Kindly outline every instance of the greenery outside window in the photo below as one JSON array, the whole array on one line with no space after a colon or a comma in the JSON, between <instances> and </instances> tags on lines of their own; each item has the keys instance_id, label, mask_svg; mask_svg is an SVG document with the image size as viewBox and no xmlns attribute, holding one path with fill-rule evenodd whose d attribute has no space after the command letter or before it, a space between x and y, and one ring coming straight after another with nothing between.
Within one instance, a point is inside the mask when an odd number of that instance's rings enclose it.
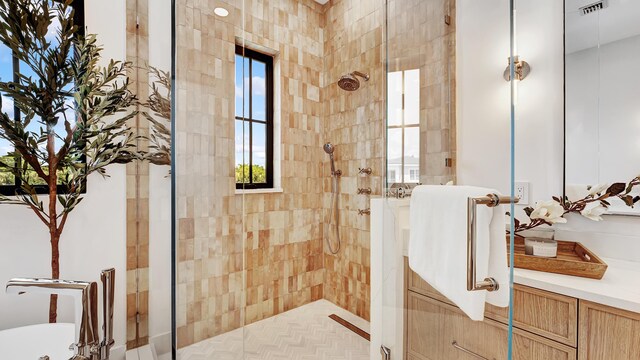
<instances>
[{"instance_id":1,"label":"greenery outside window","mask_svg":"<svg viewBox=\"0 0 640 360\"><path fill-rule=\"evenodd\" d=\"M235 68L235 172L237 189L252 189L273 188L274 181L273 158L273 57L236 45Z\"/></svg>"},{"instance_id":2,"label":"greenery outside window","mask_svg":"<svg viewBox=\"0 0 640 360\"><path fill-rule=\"evenodd\" d=\"M0 82L7 82L20 83L21 76L38 79L38 76L30 66L19 61L8 47L0 42ZM15 195L21 188L21 180L14 175L12 171L0 165L0 194L7 196ZM10 168L24 165L7 140L0 138L0 162ZM24 115L14 104L14 100L1 93L1 111L7 114L17 122L26 120ZM79 34L84 35L84 0L74 0L71 5L74 10L74 22L79 28ZM28 182L34 189L37 194L48 194L48 186L33 172L32 180ZM35 134L40 134L42 125L35 115L29 122L25 130ZM60 28L60 24L55 17L52 25L48 28L47 38L52 42L57 41L56 34ZM70 122L76 117L73 111L73 97L68 97L69 109L65 115ZM57 134L65 134L64 121L60 120L55 128ZM65 185L58 185L58 194L68 193ZM56 150L60 147L61 141L56 141ZM66 171L60 171L59 177L63 176Z\"/></svg>"}]
</instances>

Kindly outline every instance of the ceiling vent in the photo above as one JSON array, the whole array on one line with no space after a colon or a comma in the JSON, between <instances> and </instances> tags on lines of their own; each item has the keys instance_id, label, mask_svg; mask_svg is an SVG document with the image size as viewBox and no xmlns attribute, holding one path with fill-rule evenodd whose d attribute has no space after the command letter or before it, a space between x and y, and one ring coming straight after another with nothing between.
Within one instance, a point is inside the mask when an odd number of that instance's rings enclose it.
<instances>
[{"instance_id":1,"label":"ceiling vent","mask_svg":"<svg viewBox=\"0 0 640 360\"><path fill-rule=\"evenodd\" d=\"M607 7L608 7L608 5L607 0L603 0L580 8L579 7L579 11L581 15L588 15L599 11Z\"/></svg>"}]
</instances>

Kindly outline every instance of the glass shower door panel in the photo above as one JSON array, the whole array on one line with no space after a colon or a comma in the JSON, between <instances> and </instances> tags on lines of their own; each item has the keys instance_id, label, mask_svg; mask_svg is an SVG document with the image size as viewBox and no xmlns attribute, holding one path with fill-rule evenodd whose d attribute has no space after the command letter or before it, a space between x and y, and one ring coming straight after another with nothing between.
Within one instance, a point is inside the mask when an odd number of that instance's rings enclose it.
<instances>
[{"instance_id":1,"label":"glass shower door panel","mask_svg":"<svg viewBox=\"0 0 640 360\"><path fill-rule=\"evenodd\" d=\"M409 267L409 256L433 258L433 254L408 254L411 235L411 200L407 198L416 185L466 185L487 188L487 195L498 192L499 197L483 197L467 207L473 221L489 206L500 205L492 215L499 218L495 234L502 240L502 212L510 211L513 178L510 157L512 146L511 129L515 111L511 104L511 83L501 77L511 53L511 11L509 2L463 0L459 1L438 0L417 2L388 0L386 4L387 86L386 159L387 197L372 201L372 328L371 358L444 360L465 358L511 359L512 332L507 309L487 305L486 309L498 311L501 316L489 315L495 320L474 316L474 320L456 304L437 290ZM457 240L463 251L459 272L471 275L453 287L466 294L469 287L485 293L492 284L478 274L493 276L502 290L501 301L493 301L507 307L512 283L507 262L507 242L498 241L503 250L499 263L504 263L500 276L489 274L485 268L476 271L474 261L466 261L487 252L486 242L473 245L466 233ZM449 275L444 270L435 274L440 284L446 283ZM505 229L510 221L505 218ZM525 344L527 339L517 338Z\"/></svg>"},{"instance_id":2,"label":"glass shower door panel","mask_svg":"<svg viewBox=\"0 0 640 360\"><path fill-rule=\"evenodd\" d=\"M246 141L250 127L243 123L245 112L246 85L243 61L237 68L236 45L244 45L244 0L211 2L177 0L174 7L175 69L174 152L175 161L174 172L175 269L174 320L175 355L178 360L227 358L244 359L245 287L244 216L243 195L237 194L236 183L242 183L244 169L238 169L238 156L241 164L248 151Z\"/></svg>"}]
</instances>

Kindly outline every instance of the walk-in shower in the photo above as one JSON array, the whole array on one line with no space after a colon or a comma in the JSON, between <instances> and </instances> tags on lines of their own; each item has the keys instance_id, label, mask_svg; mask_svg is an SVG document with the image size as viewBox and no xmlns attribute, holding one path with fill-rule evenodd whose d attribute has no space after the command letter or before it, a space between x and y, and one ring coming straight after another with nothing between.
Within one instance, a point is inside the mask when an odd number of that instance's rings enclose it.
<instances>
[{"instance_id":1,"label":"walk-in shower","mask_svg":"<svg viewBox=\"0 0 640 360\"><path fill-rule=\"evenodd\" d=\"M368 74L357 71L350 72L352 73L341 76L338 82L338 86L342 89L348 91L353 91L358 90L360 86L360 82L357 78L357 76L361 77L366 81L368 81L370 77Z\"/></svg>"},{"instance_id":2,"label":"walk-in shower","mask_svg":"<svg viewBox=\"0 0 640 360\"><path fill-rule=\"evenodd\" d=\"M329 217L329 231L325 234L325 238L330 251L333 255L339 252L341 244L339 225L338 198L338 182L339 178L342 174L341 170L337 170L335 167L334 155L335 147L328 141L323 147L324 151L329 155L330 159L332 182L332 187L330 208ZM335 228L335 238L337 245L335 251L332 245L331 236L331 228Z\"/></svg>"}]
</instances>

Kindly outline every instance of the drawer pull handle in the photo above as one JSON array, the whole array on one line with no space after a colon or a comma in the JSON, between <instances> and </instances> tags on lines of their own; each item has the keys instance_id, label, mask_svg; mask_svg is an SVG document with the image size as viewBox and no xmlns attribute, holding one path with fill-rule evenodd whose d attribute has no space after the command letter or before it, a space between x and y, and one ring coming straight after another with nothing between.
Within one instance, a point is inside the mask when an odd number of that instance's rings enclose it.
<instances>
[{"instance_id":1,"label":"drawer pull handle","mask_svg":"<svg viewBox=\"0 0 640 360\"><path fill-rule=\"evenodd\" d=\"M455 340L451 343L453 347L465 353L473 356L479 359L488 360L490 360L487 358L482 356L463 347L459 345L458 344L456 340ZM492 359L495 360L495 359L496 358Z\"/></svg>"}]
</instances>

